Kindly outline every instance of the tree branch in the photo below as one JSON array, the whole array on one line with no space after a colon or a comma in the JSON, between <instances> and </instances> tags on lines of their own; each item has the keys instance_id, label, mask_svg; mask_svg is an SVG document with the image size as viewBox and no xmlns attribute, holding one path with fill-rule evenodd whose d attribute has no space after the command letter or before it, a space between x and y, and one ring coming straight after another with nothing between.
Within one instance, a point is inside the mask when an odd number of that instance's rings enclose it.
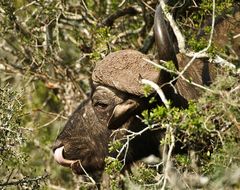
<instances>
[{"instance_id":1,"label":"tree branch","mask_svg":"<svg viewBox=\"0 0 240 190\"><path fill-rule=\"evenodd\" d=\"M111 27L116 19L117 19L123 16L128 15L132 16L136 15L140 13L140 11L133 7L129 7L119 10L117 10L117 11L106 18L102 21L102 25L105 26Z\"/></svg>"}]
</instances>

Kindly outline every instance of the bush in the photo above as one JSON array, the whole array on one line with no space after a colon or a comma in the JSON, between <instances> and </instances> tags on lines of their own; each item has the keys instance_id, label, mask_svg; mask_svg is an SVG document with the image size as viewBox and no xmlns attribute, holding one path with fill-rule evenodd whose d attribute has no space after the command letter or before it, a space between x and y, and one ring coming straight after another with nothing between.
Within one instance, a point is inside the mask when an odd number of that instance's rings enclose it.
<instances>
[{"instance_id":1,"label":"bush","mask_svg":"<svg viewBox=\"0 0 240 190\"><path fill-rule=\"evenodd\" d=\"M41 176L34 177L34 171L30 171L26 174L23 169L28 163L28 159L29 155L23 150L28 140L26 138L26 128L22 127L24 122L23 119L23 104L21 98L21 93L15 91L8 85L0 88L0 136L0 164L1 168L0 175L0 186L2 190L3 188L11 186L9 187L15 186L22 189L39 189L40 185L48 176L47 172Z\"/></svg>"}]
</instances>

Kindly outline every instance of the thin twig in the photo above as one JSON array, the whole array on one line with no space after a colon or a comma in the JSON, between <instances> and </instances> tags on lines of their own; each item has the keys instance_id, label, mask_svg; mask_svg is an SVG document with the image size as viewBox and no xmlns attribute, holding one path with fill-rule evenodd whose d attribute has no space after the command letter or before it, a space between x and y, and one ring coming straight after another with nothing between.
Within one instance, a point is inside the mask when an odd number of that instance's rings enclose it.
<instances>
[{"instance_id":1,"label":"thin twig","mask_svg":"<svg viewBox=\"0 0 240 190\"><path fill-rule=\"evenodd\" d=\"M215 93L215 91L211 90L211 89L204 86L196 83L188 79L183 75L186 69L185 68L184 66L184 72L180 71L182 72L170 70L165 67L154 62L148 59L143 58L144 60L153 65L157 68L162 69L168 72L168 73L172 73L176 75L178 77L176 77L171 81L165 84L170 84L170 85L176 80L180 77L181 78L185 81L197 87L210 92ZM165 63L165 61L161 61L163 60L160 61ZM193 59L191 63L194 61ZM189 65L190 67L190 64Z\"/></svg>"},{"instance_id":2,"label":"thin twig","mask_svg":"<svg viewBox=\"0 0 240 190\"><path fill-rule=\"evenodd\" d=\"M48 122L40 126L37 126L36 129L40 129L46 127L50 125L54 122L59 118L61 117L61 114L58 114L55 118Z\"/></svg>"},{"instance_id":3,"label":"thin twig","mask_svg":"<svg viewBox=\"0 0 240 190\"><path fill-rule=\"evenodd\" d=\"M161 88L155 83L151 81L146 79L143 79L141 80L142 84L143 84L151 86L158 94L162 101L166 107L167 108L169 109L170 107L169 100L168 102Z\"/></svg>"},{"instance_id":4,"label":"thin twig","mask_svg":"<svg viewBox=\"0 0 240 190\"><path fill-rule=\"evenodd\" d=\"M80 159L78 162L80 166L87 178L89 178L89 179L95 186L96 183L94 179L88 174L82 165Z\"/></svg>"},{"instance_id":5,"label":"thin twig","mask_svg":"<svg viewBox=\"0 0 240 190\"><path fill-rule=\"evenodd\" d=\"M152 11L155 13L155 9L153 8L149 5L143 0L141 0L142 3Z\"/></svg>"},{"instance_id":6,"label":"thin twig","mask_svg":"<svg viewBox=\"0 0 240 190\"><path fill-rule=\"evenodd\" d=\"M126 1L127 0L124 0L118 5L119 9L122 5L123 6Z\"/></svg>"}]
</instances>

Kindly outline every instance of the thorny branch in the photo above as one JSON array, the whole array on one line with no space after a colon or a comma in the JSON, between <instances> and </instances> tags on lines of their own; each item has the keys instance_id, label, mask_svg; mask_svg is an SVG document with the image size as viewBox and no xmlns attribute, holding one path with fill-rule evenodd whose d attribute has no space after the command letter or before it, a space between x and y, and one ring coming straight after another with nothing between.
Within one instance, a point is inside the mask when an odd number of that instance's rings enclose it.
<instances>
[{"instance_id":1,"label":"thorny branch","mask_svg":"<svg viewBox=\"0 0 240 190\"><path fill-rule=\"evenodd\" d=\"M30 183L42 181L48 178L49 176L49 174L45 173L47 174L42 175L44 176L39 176L34 178L30 178L26 177L22 179L16 181L12 181L0 184L0 187L11 186L15 186L27 183Z\"/></svg>"},{"instance_id":2,"label":"thorny branch","mask_svg":"<svg viewBox=\"0 0 240 190\"><path fill-rule=\"evenodd\" d=\"M133 16L139 13L139 9L138 11L135 7L129 7L122 9L118 10L114 13L110 15L102 21L102 25L107 26L112 26L115 20L119 18L120 17L127 15Z\"/></svg>"}]
</instances>

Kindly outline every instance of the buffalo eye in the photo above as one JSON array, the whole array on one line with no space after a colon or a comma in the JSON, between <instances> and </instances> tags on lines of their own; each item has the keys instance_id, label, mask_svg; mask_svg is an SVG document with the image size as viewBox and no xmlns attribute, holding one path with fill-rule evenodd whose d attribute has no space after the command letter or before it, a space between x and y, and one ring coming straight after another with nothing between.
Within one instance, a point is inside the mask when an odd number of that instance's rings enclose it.
<instances>
[{"instance_id":1,"label":"buffalo eye","mask_svg":"<svg viewBox=\"0 0 240 190\"><path fill-rule=\"evenodd\" d=\"M108 107L108 104L101 102L96 101L98 102L94 103L94 107L96 107L98 109L104 109Z\"/></svg>"}]
</instances>

